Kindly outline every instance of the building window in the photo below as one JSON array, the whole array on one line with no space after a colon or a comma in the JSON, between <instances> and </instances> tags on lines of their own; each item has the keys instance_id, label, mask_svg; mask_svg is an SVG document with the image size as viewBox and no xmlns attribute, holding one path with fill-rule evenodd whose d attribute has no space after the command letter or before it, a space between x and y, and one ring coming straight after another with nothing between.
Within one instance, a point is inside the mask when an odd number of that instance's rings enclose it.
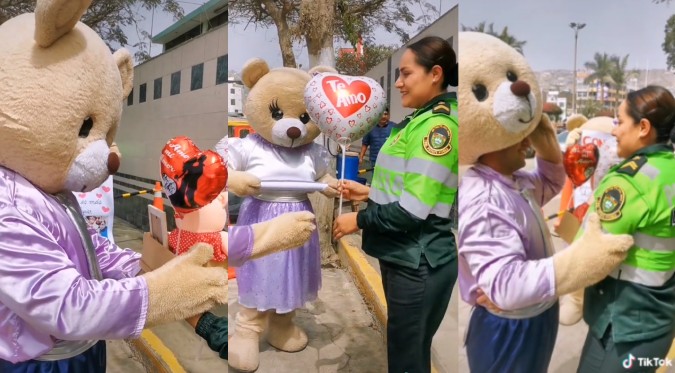
<instances>
[{"instance_id":1,"label":"building window","mask_svg":"<svg viewBox=\"0 0 675 373\"><path fill-rule=\"evenodd\" d=\"M231 105L235 105L235 99L231 99L230 102Z\"/></svg>"},{"instance_id":2,"label":"building window","mask_svg":"<svg viewBox=\"0 0 675 373\"><path fill-rule=\"evenodd\" d=\"M171 80L170 95L175 95L180 93L181 77L181 70L171 74Z\"/></svg>"},{"instance_id":3,"label":"building window","mask_svg":"<svg viewBox=\"0 0 675 373\"><path fill-rule=\"evenodd\" d=\"M161 77L154 80L154 84L153 99L155 99L156 100L161 98L162 94L162 79Z\"/></svg>"},{"instance_id":4,"label":"building window","mask_svg":"<svg viewBox=\"0 0 675 373\"><path fill-rule=\"evenodd\" d=\"M202 88L203 78L203 63L199 64L192 67L191 74L191 91L197 90Z\"/></svg>"},{"instance_id":5,"label":"building window","mask_svg":"<svg viewBox=\"0 0 675 373\"><path fill-rule=\"evenodd\" d=\"M133 96L134 92L133 89L132 89L127 98L127 106L129 106L133 105Z\"/></svg>"},{"instance_id":6,"label":"building window","mask_svg":"<svg viewBox=\"0 0 675 373\"><path fill-rule=\"evenodd\" d=\"M395 70L395 80L396 82L399 78L400 74L400 70L401 69L397 68Z\"/></svg>"},{"instance_id":7,"label":"building window","mask_svg":"<svg viewBox=\"0 0 675 373\"><path fill-rule=\"evenodd\" d=\"M233 88L230 89L230 94L234 94L235 93L235 89Z\"/></svg>"},{"instance_id":8,"label":"building window","mask_svg":"<svg viewBox=\"0 0 675 373\"><path fill-rule=\"evenodd\" d=\"M228 56L224 55L217 58L216 85L222 84L227 82Z\"/></svg>"},{"instance_id":9,"label":"building window","mask_svg":"<svg viewBox=\"0 0 675 373\"><path fill-rule=\"evenodd\" d=\"M146 102L146 91L147 85L148 84L144 83L140 85L139 94L139 103L143 103Z\"/></svg>"},{"instance_id":10,"label":"building window","mask_svg":"<svg viewBox=\"0 0 675 373\"><path fill-rule=\"evenodd\" d=\"M170 41L165 44L165 52L183 43L184 42L201 35L202 29L201 23L200 25L196 26L185 33Z\"/></svg>"}]
</instances>

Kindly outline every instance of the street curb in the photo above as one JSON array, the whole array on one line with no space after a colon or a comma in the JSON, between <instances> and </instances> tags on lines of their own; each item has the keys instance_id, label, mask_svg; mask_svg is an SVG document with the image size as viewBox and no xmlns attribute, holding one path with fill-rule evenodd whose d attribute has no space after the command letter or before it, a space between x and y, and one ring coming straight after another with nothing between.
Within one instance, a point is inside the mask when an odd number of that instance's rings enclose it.
<instances>
[{"instance_id":1,"label":"street curb","mask_svg":"<svg viewBox=\"0 0 675 373\"><path fill-rule=\"evenodd\" d=\"M130 347L138 352L143 358L143 364L147 370L149 368L146 364L152 365L153 372L162 373L187 373L171 350L163 343L159 337L150 330L147 329L142 331L141 336L137 339L127 341Z\"/></svg>"},{"instance_id":2,"label":"street curb","mask_svg":"<svg viewBox=\"0 0 675 373\"><path fill-rule=\"evenodd\" d=\"M364 255L359 248L350 244L345 236L338 241L338 255L341 261L349 270L356 281L357 286L361 292L368 305L373 311L383 331L386 331L387 315L387 307L380 275L368 262Z\"/></svg>"},{"instance_id":3,"label":"street curb","mask_svg":"<svg viewBox=\"0 0 675 373\"><path fill-rule=\"evenodd\" d=\"M348 236L338 240L338 255L343 265L348 268L354 279L357 286L368 306L374 313L384 335L385 335L387 320L387 307L380 274L372 267L360 249L348 242ZM436 364L432 359L431 366L431 373L437 373L440 371L436 368Z\"/></svg>"}]
</instances>

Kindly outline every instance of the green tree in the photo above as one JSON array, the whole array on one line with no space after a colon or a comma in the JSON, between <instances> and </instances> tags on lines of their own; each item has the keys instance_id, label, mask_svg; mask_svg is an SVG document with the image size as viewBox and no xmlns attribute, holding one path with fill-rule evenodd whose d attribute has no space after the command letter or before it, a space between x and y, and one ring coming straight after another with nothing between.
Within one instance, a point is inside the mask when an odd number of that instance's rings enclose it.
<instances>
[{"instance_id":1,"label":"green tree","mask_svg":"<svg viewBox=\"0 0 675 373\"><path fill-rule=\"evenodd\" d=\"M602 109L602 107L599 101L593 100L587 99L589 100L584 100L582 105L581 106L581 114L582 114L588 118L591 118L596 116Z\"/></svg>"},{"instance_id":2,"label":"green tree","mask_svg":"<svg viewBox=\"0 0 675 373\"><path fill-rule=\"evenodd\" d=\"M675 68L675 15L672 15L667 21L665 28L665 39L662 45L662 50L666 53L667 57L667 68L671 69Z\"/></svg>"},{"instance_id":3,"label":"green tree","mask_svg":"<svg viewBox=\"0 0 675 373\"><path fill-rule=\"evenodd\" d=\"M498 38L516 50L520 53L524 55L523 48L527 42L519 40L508 31L508 27L504 27L501 32L496 32L493 23L488 24L484 21L479 23L476 27L469 27L462 25L462 31L470 31L486 33L490 35L494 36Z\"/></svg>"},{"instance_id":4,"label":"green tree","mask_svg":"<svg viewBox=\"0 0 675 373\"><path fill-rule=\"evenodd\" d=\"M614 80L612 78L612 73L614 69L614 65L610 56L606 53L600 53L596 52L593 61L586 62L584 66L588 69L594 72L586 78L584 82L587 84L599 81L601 88L601 105L604 106L605 88L606 83L615 84Z\"/></svg>"},{"instance_id":5,"label":"green tree","mask_svg":"<svg viewBox=\"0 0 675 373\"><path fill-rule=\"evenodd\" d=\"M354 47L360 36L369 41L376 29L381 28L398 35L403 43L410 39L405 26L419 25L423 26L431 22L432 14L436 14L436 8L425 0L229 0L229 20L233 23L245 23L263 27L276 26L284 66L297 67L292 42L302 40L307 44L311 67L318 63L334 65L326 62L334 59L334 50L332 46L335 37L350 42ZM423 15L416 18L412 10L418 8L424 9Z\"/></svg>"},{"instance_id":6,"label":"green tree","mask_svg":"<svg viewBox=\"0 0 675 373\"><path fill-rule=\"evenodd\" d=\"M183 16L183 10L176 0L93 0L91 5L83 16L81 21L97 32L111 48L129 46L127 36L123 29L130 26L135 27L139 35L149 38L147 31L140 29L139 24L144 18L138 13L139 7L148 10L159 9L172 15L177 19ZM0 0L0 24L20 14L34 12L36 0ZM143 60L149 58L147 50L149 46L148 42L141 41L131 46L139 49L135 56L137 60Z\"/></svg>"},{"instance_id":7,"label":"green tree","mask_svg":"<svg viewBox=\"0 0 675 373\"><path fill-rule=\"evenodd\" d=\"M612 64L612 68L610 76L614 82L615 86L615 109L618 105L618 100L623 98L621 94L622 91L625 92L628 79L635 73L627 71L627 67L629 55L626 55L622 57L613 54L610 58Z\"/></svg>"},{"instance_id":8,"label":"green tree","mask_svg":"<svg viewBox=\"0 0 675 373\"><path fill-rule=\"evenodd\" d=\"M336 56L336 69L343 74L357 76L363 75L368 71L389 57L395 50L394 46L380 45L374 45L370 43L365 43L363 47L363 56L361 57L354 53L346 53Z\"/></svg>"}]
</instances>

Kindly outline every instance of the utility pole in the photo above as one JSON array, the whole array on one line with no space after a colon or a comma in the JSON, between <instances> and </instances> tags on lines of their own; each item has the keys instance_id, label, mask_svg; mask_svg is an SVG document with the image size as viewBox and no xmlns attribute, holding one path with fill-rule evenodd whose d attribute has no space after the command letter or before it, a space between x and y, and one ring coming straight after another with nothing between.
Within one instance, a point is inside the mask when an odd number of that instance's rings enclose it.
<instances>
[{"instance_id":1,"label":"utility pole","mask_svg":"<svg viewBox=\"0 0 675 373\"><path fill-rule=\"evenodd\" d=\"M576 23L572 22L574 23L570 23L570 26L575 32L574 60L573 91L573 114L577 114L577 54L578 38L578 34L579 30L584 28L587 25L584 23Z\"/></svg>"}]
</instances>

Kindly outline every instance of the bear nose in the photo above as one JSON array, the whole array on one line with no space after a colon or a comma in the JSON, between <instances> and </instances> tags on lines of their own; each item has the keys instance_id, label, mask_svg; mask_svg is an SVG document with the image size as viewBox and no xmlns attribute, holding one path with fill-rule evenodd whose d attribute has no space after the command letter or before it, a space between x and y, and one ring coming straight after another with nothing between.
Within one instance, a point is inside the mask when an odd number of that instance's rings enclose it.
<instances>
[{"instance_id":1,"label":"bear nose","mask_svg":"<svg viewBox=\"0 0 675 373\"><path fill-rule=\"evenodd\" d=\"M120 161L119 157L116 153L112 152L111 152L108 157L107 165L109 173L110 175L115 174L118 170L120 165Z\"/></svg>"},{"instance_id":2,"label":"bear nose","mask_svg":"<svg viewBox=\"0 0 675 373\"><path fill-rule=\"evenodd\" d=\"M292 139L296 139L300 137L301 135L301 131L299 128L295 127L291 127L287 129L287 135Z\"/></svg>"},{"instance_id":3,"label":"bear nose","mask_svg":"<svg viewBox=\"0 0 675 373\"><path fill-rule=\"evenodd\" d=\"M512 84L510 88L513 94L519 97L525 97L529 95L531 91L530 85L525 82L520 80L518 80Z\"/></svg>"}]
</instances>

